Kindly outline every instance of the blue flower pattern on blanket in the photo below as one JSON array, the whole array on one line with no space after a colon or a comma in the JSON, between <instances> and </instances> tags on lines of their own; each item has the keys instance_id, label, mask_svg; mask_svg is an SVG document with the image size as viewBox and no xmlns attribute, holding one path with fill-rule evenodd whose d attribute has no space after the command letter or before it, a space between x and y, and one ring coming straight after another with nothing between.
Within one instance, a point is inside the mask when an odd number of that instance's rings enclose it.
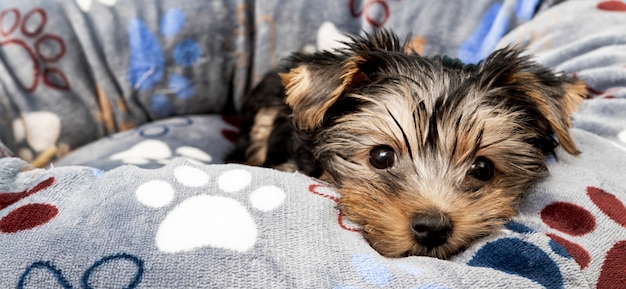
<instances>
[{"instance_id":1,"label":"blue flower pattern on blanket","mask_svg":"<svg viewBox=\"0 0 626 289\"><path fill-rule=\"evenodd\" d=\"M504 11L502 3L496 2L491 5L484 15L473 34L468 37L458 50L458 58L467 63L476 63L484 58L495 49L497 44L508 31L511 20L508 14ZM517 0L515 8L515 16L518 20L525 21L531 19L537 6L541 2L538 0Z\"/></svg>"},{"instance_id":2,"label":"blue flower pattern on blanket","mask_svg":"<svg viewBox=\"0 0 626 289\"><path fill-rule=\"evenodd\" d=\"M144 92L154 89L162 82L166 73L166 58L158 37L150 29L143 19L137 17L130 20L128 26L130 49L130 57L127 80L132 89ZM175 63L183 68L191 66L197 63L202 54L202 48L195 40L188 38L179 41L173 48L172 57ZM172 39L181 33L185 22L185 14L181 9L173 8L165 13L160 22L160 33L166 39ZM170 91L174 93L179 100L186 100L196 95L196 90L192 81L183 75L169 71L167 78L167 85ZM174 115L174 107L169 97L163 93L155 92L152 96L150 108L159 118Z\"/></svg>"}]
</instances>

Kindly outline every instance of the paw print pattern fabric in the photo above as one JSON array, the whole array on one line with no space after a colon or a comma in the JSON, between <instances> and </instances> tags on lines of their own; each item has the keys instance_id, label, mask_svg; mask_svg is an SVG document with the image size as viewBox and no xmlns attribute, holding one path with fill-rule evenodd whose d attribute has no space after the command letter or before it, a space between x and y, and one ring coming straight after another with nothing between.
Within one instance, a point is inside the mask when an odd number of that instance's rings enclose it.
<instances>
[{"instance_id":1,"label":"paw print pattern fabric","mask_svg":"<svg viewBox=\"0 0 626 289\"><path fill-rule=\"evenodd\" d=\"M109 170L122 165L133 165L144 168L159 168L170 162L173 158L181 157L198 164L222 164L227 154L234 146L238 132L238 118L215 115L199 115L197 116L182 116L151 122L130 130L108 136L87 145L69 154L55 163L56 166L81 165L93 167L103 170Z\"/></svg>"},{"instance_id":2,"label":"paw print pattern fabric","mask_svg":"<svg viewBox=\"0 0 626 289\"><path fill-rule=\"evenodd\" d=\"M79 0L57 1L0 1L0 50L4 56L0 81L0 139L21 158L45 165L88 143L117 132L124 131L152 121L170 117L196 114L234 112L241 106L242 95L260 80L262 74L277 66L290 52L330 48L336 46L344 33L359 33L383 27L392 29L403 36L412 34L411 48L423 54L462 54L475 61L483 56L504 33L530 18L538 1L532 0L483 0L470 2L436 3L425 1L381 0L326 1L311 3L304 1L252 0L212 2L193 0L181 2L176 0L154 1ZM449 17L463 12L464 17ZM429 25L436 20L438 25Z\"/></svg>"},{"instance_id":3,"label":"paw print pattern fabric","mask_svg":"<svg viewBox=\"0 0 626 289\"><path fill-rule=\"evenodd\" d=\"M75 0L63 2L34 0L17 2L0 2L0 51L4 56L0 71L0 118L1 122L0 139L21 158L32 161L45 154L49 161L65 155L70 151L109 134L130 129L148 121L178 115L222 112L227 108L232 75L228 71L236 64L224 44L224 37L214 37L219 33L233 30L236 20L236 3L210 4L203 1L190 1L182 6L176 1L135 1L122 4L108 0L95 1Z\"/></svg>"},{"instance_id":4,"label":"paw print pattern fabric","mask_svg":"<svg viewBox=\"0 0 626 289\"><path fill-rule=\"evenodd\" d=\"M452 1L359 0L349 1L237 1L169 0L157 1L75 0L61 1L0 1L0 260L0 288L463 288L607 288L624 283L626 185L624 178L626 151L624 21L624 0L569 0L548 9L545 5L562 1L508 0ZM520 214L496 234L480 240L449 261L419 257L390 259L381 257L359 234L360 228L344 219L337 207L337 194L323 183L300 174L233 165L217 165L236 137L237 120L214 115L198 117L189 114L232 112L240 105L240 96L288 53L336 47L342 33L357 33L382 27L393 29L400 34L413 33L409 43L416 52L429 55L443 53L477 62L491 48L512 44L528 49L541 63L585 80L589 98L575 117L573 135L582 154L576 158L560 153L548 163L552 176L530 189L520 208ZM62 155L97 139L48 169L35 169L12 154L27 160Z\"/></svg>"},{"instance_id":5,"label":"paw print pattern fabric","mask_svg":"<svg viewBox=\"0 0 626 289\"><path fill-rule=\"evenodd\" d=\"M583 153L578 158L557 152L560 161L550 163L551 179L541 182L529 192L520 209L520 215L494 235L481 239L450 260L419 257L383 258L361 236L359 227L343 219L336 205L337 193L322 182L297 173L285 173L269 169L236 165L206 165L180 157L157 169L143 169L136 166L122 166L106 171L80 166L33 170L23 161L15 158L0 158L0 277L0 288L54 287L60 284L65 288L115 287L125 288L254 287L395 288L578 288L610 285L624 269L620 261L625 251L626 230L623 216L626 185L619 177L623 172L611 170L611 162L626 163L626 155L623 150L586 131L575 129L573 135Z\"/></svg>"}]
</instances>

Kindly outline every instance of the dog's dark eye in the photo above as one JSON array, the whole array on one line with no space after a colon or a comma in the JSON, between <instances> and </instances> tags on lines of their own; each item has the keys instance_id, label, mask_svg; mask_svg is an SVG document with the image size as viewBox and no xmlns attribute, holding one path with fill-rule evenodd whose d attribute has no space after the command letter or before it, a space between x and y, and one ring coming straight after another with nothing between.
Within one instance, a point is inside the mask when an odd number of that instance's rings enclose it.
<instances>
[{"instance_id":1,"label":"dog's dark eye","mask_svg":"<svg viewBox=\"0 0 626 289\"><path fill-rule=\"evenodd\" d=\"M494 176L494 166L492 162L488 159L484 157L478 157L471 166L467 174L473 177L478 180L483 182L491 180Z\"/></svg>"},{"instance_id":2,"label":"dog's dark eye","mask_svg":"<svg viewBox=\"0 0 626 289\"><path fill-rule=\"evenodd\" d=\"M378 169L385 169L389 168L393 166L395 161L395 151L391 147L384 145L380 146L377 146L370 151L370 155L369 160L372 166Z\"/></svg>"}]
</instances>

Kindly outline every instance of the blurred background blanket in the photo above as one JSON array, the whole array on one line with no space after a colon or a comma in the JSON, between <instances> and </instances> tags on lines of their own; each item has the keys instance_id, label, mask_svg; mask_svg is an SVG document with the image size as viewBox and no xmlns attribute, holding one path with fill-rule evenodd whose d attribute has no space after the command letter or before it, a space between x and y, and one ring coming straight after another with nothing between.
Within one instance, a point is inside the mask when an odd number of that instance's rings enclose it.
<instances>
[{"instance_id":1,"label":"blurred background blanket","mask_svg":"<svg viewBox=\"0 0 626 289\"><path fill-rule=\"evenodd\" d=\"M0 252L0 288L380 288L614 288L626 283L626 177L626 1L579 0L559 1L518 0L444 1L357 0L335 1L230 1L170 0L156 1L87 0L0 2ZM529 190L517 216L496 234L480 240L449 261L423 257L385 259L369 247L354 225L343 219L336 208L337 194L323 183L302 175L236 165L220 165L237 134L237 113L243 94L290 52L334 48L344 33L361 33L382 27L406 36L412 48L425 55L447 54L474 64L499 46L518 45L548 67L582 78L588 85L588 98L575 116L572 134L583 154L574 158L557 149L557 159L548 163L552 175Z\"/></svg>"}]
</instances>

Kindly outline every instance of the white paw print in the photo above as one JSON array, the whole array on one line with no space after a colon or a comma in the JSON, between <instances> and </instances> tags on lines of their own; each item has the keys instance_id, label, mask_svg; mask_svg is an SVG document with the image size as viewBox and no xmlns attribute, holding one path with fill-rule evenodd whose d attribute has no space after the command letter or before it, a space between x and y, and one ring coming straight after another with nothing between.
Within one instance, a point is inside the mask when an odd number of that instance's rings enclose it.
<instances>
[{"instance_id":1,"label":"white paw print","mask_svg":"<svg viewBox=\"0 0 626 289\"><path fill-rule=\"evenodd\" d=\"M319 28L317 34L317 42L315 46L311 44L305 46L303 50L308 53L312 53L316 51L322 51L326 50L329 51L340 48L345 48L345 44L342 42L349 42L350 38L341 32L333 23L326 21Z\"/></svg>"},{"instance_id":2,"label":"white paw print","mask_svg":"<svg viewBox=\"0 0 626 289\"><path fill-rule=\"evenodd\" d=\"M92 5L93 0L75 0L78 5L83 11L88 12L90 9ZM114 6L116 4L117 0L98 0L100 3L110 7Z\"/></svg>"},{"instance_id":3,"label":"white paw print","mask_svg":"<svg viewBox=\"0 0 626 289\"><path fill-rule=\"evenodd\" d=\"M171 253L185 252L204 247L227 249L242 253L252 248L256 243L258 232L257 226L247 207L240 202L230 197L202 194L187 198L170 211L160 225L156 234L156 244L160 251ZM168 182L161 180L151 180L139 186L135 192L135 196L143 205L154 208L164 208L174 201L176 194L174 187ZM275 186L268 185L259 187L248 194L248 200L250 207L263 212L268 212L276 209L284 203L286 196L283 190ZM248 193L248 188L252 180L252 175L246 169L231 169L220 174L216 180L218 189L227 194ZM174 169L174 177L180 184L189 188L205 188L213 181L209 175L200 169L189 166L181 166Z\"/></svg>"},{"instance_id":4,"label":"white paw print","mask_svg":"<svg viewBox=\"0 0 626 289\"><path fill-rule=\"evenodd\" d=\"M16 142L21 142L25 140L28 144L37 154L55 145L58 140L61 133L61 121L58 115L50 112L42 111L41 112L23 113L20 118L15 119L12 124L12 125ZM21 157L27 160L33 160L33 154L29 149L24 149L18 152Z\"/></svg>"},{"instance_id":5,"label":"white paw print","mask_svg":"<svg viewBox=\"0 0 626 289\"><path fill-rule=\"evenodd\" d=\"M143 165L147 164L153 161L164 165L169 163L173 156L185 158L187 160L193 163L198 164L208 163L212 161L212 157L198 148L187 146L183 146L178 148L173 152L164 141L148 139L140 142L128 149L114 154L108 158L112 160L119 160L126 164Z\"/></svg>"}]
</instances>

